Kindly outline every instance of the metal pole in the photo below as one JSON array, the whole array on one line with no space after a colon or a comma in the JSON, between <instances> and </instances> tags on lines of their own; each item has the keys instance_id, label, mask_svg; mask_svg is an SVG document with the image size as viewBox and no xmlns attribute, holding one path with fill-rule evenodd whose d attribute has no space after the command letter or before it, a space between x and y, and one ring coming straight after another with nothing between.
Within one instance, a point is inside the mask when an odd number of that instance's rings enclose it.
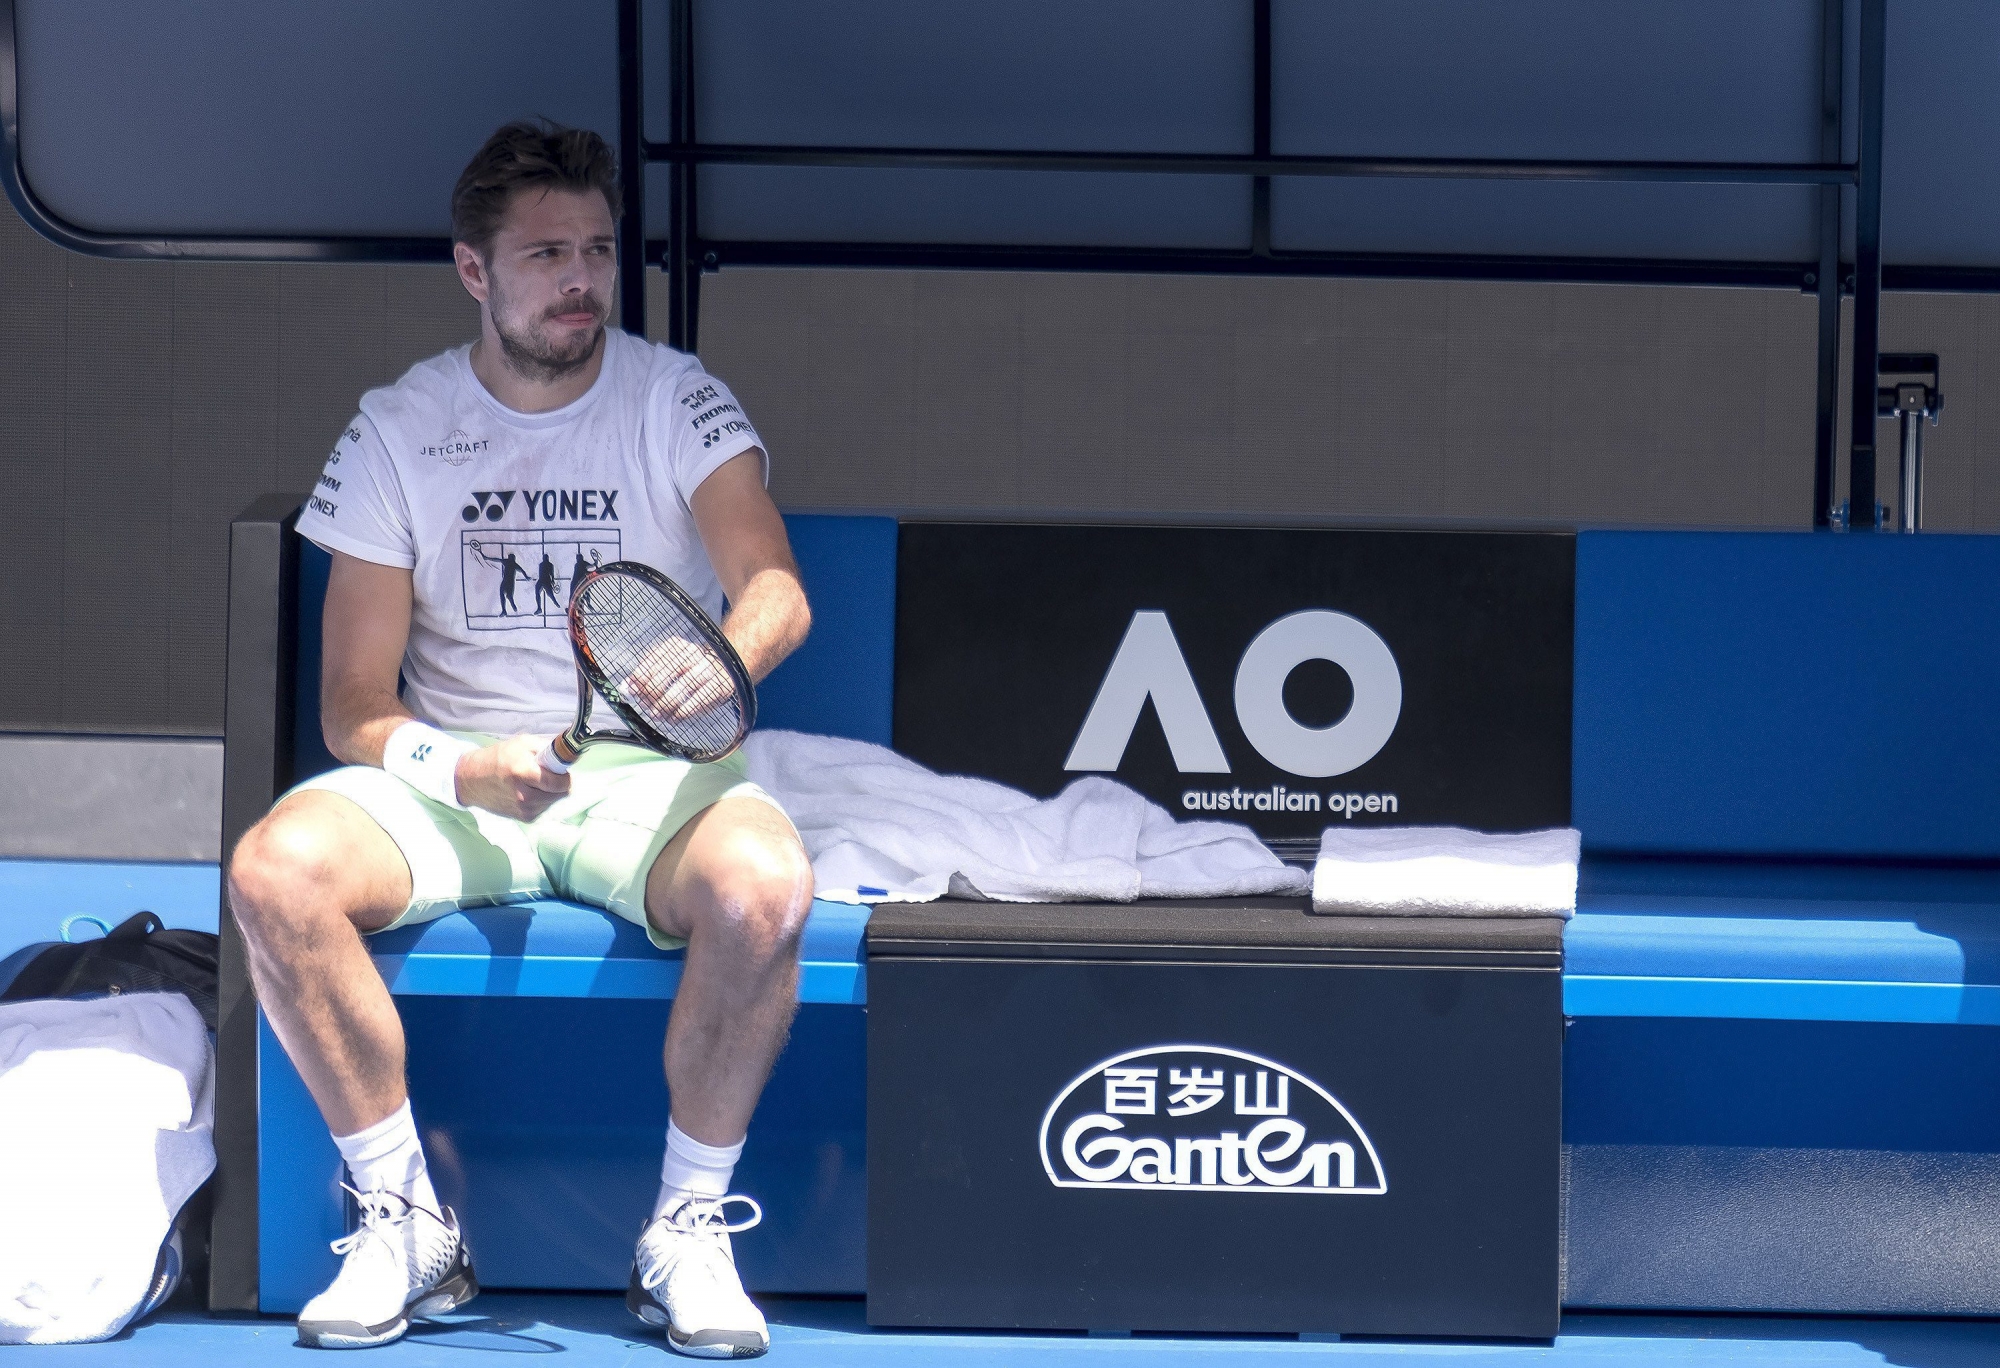
<instances>
[{"instance_id":1,"label":"metal pole","mask_svg":"<svg viewBox=\"0 0 2000 1368\"><path fill-rule=\"evenodd\" d=\"M619 264L619 304L622 329L640 337L646 336L645 248L646 242L644 217L646 170L644 123L643 56L641 21L643 0L619 0L618 17L619 65L619 110L618 147L620 186L624 202L617 233Z\"/></svg>"},{"instance_id":2,"label":"metal pole","mask_svg":"<svg viewBox=\"0 0 2000 1368\"><path fill-rule=\"evenodd\" d=\"M1885 24L1885 0L1860 0L1860 78L1855 290L1852 370L1849 523L1850 530L1872 530L1876 525L1876 431L1879 366L1881 264L1881 189Z\"/></svg>"},{"instance_id":3,"label":"metal pole","mask_svg":"<svg viewBox=\"0 0 2000 1368\"><path fill-rule=\"evenodd\" d=\"M1266 158L1271 155L1271 77L1272 55L1271 0L1253 0L1253 155ZM1252 251L1255 256L1268 258L1271 252L1270 227L1271 178L1265 174L1252 179Z\"/></svg>"},{"instance_id":4,"label":"metal pole","mask_svg":"<svg viewBox=\"0 0 2000 1368\"><path fill-rule=\"evenodd\" d=\"M1913 411L1905 409L1900 416L1902 442L1899 499L1899 522L1901 531L1912 533L1920 530L1922 523L1921 426L1924 416L1921 410Z\"/></svg>"},{"instance_id":5,"label":"metal pole","mask_svg":"<svg viewBox=\"0 0 2000 1368\"><path fill-rule=\"evenodd\" d=\"M668 279L669 316L666 339L669 346L692 353L697 347L699 268L694 256L694 198L697 168L691 161L677 161L670 169L670 216L666 257L663 263ZM671 140L676 147L686 147L694 142L694 58L692 0L673 0L671 7L671 54L673 73Z\"/></svg>"},{"instance_id":6,"label":"metal pole","mask_svg":"<svg viewBox=\"0 0 2000 1368\"><path fill-rule=\"evenodd\" d=\"M1817 291L1818 329L1815 453L1811 518L1814 528L1829 527L1832 515L1840 357L1840 318L1842 293L1840 277L1842 189L1826 185L1819 190L1819 258L1814 283ZM1822 0L1821 119L1819 154L1821 162L1837 162L1842 154L1844 47L1844 0Z\"/></svg>"}]
</instances>

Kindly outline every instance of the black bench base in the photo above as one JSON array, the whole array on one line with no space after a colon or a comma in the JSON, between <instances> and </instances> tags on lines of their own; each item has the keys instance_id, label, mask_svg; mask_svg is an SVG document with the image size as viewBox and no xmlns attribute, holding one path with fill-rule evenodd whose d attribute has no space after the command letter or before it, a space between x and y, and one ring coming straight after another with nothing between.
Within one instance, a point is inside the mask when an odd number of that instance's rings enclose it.
<instances>
[{"instance_id":1,"label":"black bench base","mask_svg":"<svg viewBox=\"0 0 2000 1368\"><path fill-rule=\"evenodd\" d=\"M1054 906L950 903L880 907L869 924L869 1321L879 1325L1234 1332L1315 1332L1542 1338L1554 1335L1559 1315L1561 986L1559 921L1318 918L1290 900Z\"/></svg>"}]
</instances>

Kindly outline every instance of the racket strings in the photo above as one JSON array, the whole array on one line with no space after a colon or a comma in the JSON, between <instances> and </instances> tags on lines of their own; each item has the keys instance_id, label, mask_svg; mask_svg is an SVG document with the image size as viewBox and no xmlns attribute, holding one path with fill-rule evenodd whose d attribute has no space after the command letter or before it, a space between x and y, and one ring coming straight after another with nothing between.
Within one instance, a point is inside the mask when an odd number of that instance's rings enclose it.
<instances>
[{"instance_id":1,"label":"racket strings","mask_svg":"<svg viewBox=\"0 0 2000 1368\"><path fill-rule=\"evenodd\" d=\"M653 728L674 742L695 751L721 751L734 745L743 732L743 709L736 677L707 639L704 631L679 605L651 585L622 575L607 575L585 582L578 592L575 609L588 652L602 674L604 685Z\"/></svg>"}]
</instances>

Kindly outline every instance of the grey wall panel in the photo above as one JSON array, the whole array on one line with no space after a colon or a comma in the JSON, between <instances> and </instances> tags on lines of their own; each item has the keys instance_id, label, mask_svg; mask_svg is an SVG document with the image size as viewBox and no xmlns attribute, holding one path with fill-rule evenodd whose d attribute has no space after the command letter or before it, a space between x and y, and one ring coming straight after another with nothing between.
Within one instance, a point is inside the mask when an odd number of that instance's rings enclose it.
<instances>
[{"instance_id":1,"label":"grey wall panel","mask_svg":"<svg viewBox=\"0 0 2000 1368\"><path fill-rule=\"evenodd\" d=\"M221 805L222 749L220 741L179 738L33 736L0 734L0 858L98 859L209 862L219 860Z\"/></svg>"},{"instance_id":2,"label":"grey wall panel","mask_svg":"<svg viewBox=\"0 0 2000 1368\"><path fill-rule=\"evenodd\" d=\"M448 228L448 192L467 159L491 130L507 119L538 114L615 133L616 18L610 0L572 6L534 0L407 4L392 0L344 0L341 4L270 3L266 0L186 0L167 6L139 0L16 0L22 164L28 181L55 215L82 229L147 235L442 235Z\"/></svg>"},{"instance_id":3,"label":"grey wall panel","mask_svg":"<svg viewBox=\"0 0 2000 1368\"><path fill-rule=\"evenodd\" d=\"M58 668L63 632L63 550L68 524L78 506L69 498L65 455L68 414L66 315L71 296L61 251L36 239L10 209L0 212L0 478L15 490L15 514L0 542L0 580L14 588L0 597L0 716L52 719L61 716L62 678Z\"/></svg>"},{"instance_id":4,"label":"grey wall panel","mask_svg":"<svg viewBox=\"0 0 2000 1368\"><path fill-rule=\"evenodd\" d=\"M1807 162L1818 160L1819 0L1693 0L1664 6L1640 0L1548 0L1513 7L1476 0L1414 0L1389 6L1346 0L1273 0L1273 144L1278 153L1401 156ZM1356 251L1803 261L1815 256L1812 191L1794 188L1301 179L1273 186L1273 243L1282 248Z\"/></svg>"},{"instance_id":5,"label":"grey wall panel","mask_svg":"<svg viewBox=\"0 0 2000 1368\"><path fill-rule=\"evenodd\" d=\"M1250 186L1240 177L1066 172L1008 172L708 166L701 169L696 207L702 235L723 240L935 243L1246 249L1250 244Z\"/></svg>"},{"instance_id":6,"label":"grey wall panel","mask_svg":"<svg viewBox=\"0 0 2000 1368\"><path fill-rule=\"evenodd\" d=\"M1786 161L1817 161L1819 104L1819 0L1675 0L1547 0L1510 5L1483 0L1273 0L1273 141L1278 152L1423 156Z\"/></svg>"},{"instance_id":7,"label":"grey wall panel","mask_svg":"<svg viewBox=\"0 0 2000 1368\"><path fill-rule=\"evenodd\" d=\"M703 361L730 383L772 446L774 494L789 507L947 513L1268 520L1410 517L1422 521L1803 526L1810 520L1814 303L1795 291L1377 281L912 272L725 271L704 283Z\"/></svg>"},{"instance_id":8,"label":"grey wall panel","mask_svg":"<svg viewBox=\"0 0 2000 1368\"><path fill-rule=\"evenodd\" d=\"M7 490L10 530L0 546L0 649L0 727L214 733L220 731L228 520L259 494L308 488L363 391L476 331L476 316L450 269L439 266L289 266L105 260L71 254L38 238L11 212L0 213L0 488Z\"/></svg>"},{"instance_id":9,"label":"grey wall panel","mask_svg":"<svg viewBox=\"0 0 2000 1368\"><path fill-rule=\"evenodd\" d=\"M2000 266L2000 78L2000 7L1987 0L1925 0L1888 6L1884 135L1884 250L1887 261L1901 265Z\"/></svg>"},{"instance_id":10,"label":"grey wall panel","mask_svg":"<svg viewBox=\"0 0 2000 1368\"><path fill-rule=\"evenodd\" d=\"M1272 243L1281 250L1809 262L1817 257L1813 190L1805 188L1626 183L1276 178L1272 187Z\"/></svg>"},{"instance_id":11,"label":"grey wall panel","mask_svg":"<svg viewBox=\"0 0 2000 1368\"><path fill-rule=\"evenodd\" d=\"M1252 6L1207 0L1019 0L1006 4L849 0L837 5L800 4L795 0L724 0L695 7L697 132L704 141L1125 151L1249 152L1252 139Z\"/></svg>"},{"instance_id":12,"label":"grey wall panel","mask_svg":"<svg viewBox=\"0 0 2000 1368\"><path fill-rule=\"evenodd\" d=\"M171 711L166 669L173 628L173 588L168 579L173 539L172 403L174 284L171 272L123 273L111 263L86 258L71 276L67 315L65 487L82 516L67 520L62 566L63 642L59 656L49 664L61 674L65 711L128 716L138 730L164 729Z\"/></svg>"}]
</instances>

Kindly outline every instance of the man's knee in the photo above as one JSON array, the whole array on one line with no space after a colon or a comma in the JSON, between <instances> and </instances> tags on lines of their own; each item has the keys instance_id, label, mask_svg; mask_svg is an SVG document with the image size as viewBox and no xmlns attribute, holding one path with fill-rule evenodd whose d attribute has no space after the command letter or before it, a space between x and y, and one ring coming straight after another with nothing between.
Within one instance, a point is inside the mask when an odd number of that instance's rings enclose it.
<instances>
[{"instance_id":1,"label":"man's knee","mask_svg":"<svg viewBox=\"0 0 2000 1368\"><path fill-rule=\"evenodd\" d=\"M729 832L711 853L706 874L708 914L718 923L716 927L760 957L788 954L796 947L812 902L812 870L795 836L745 825Z\"/></svg>"},{"instance_id":2,"label":"man's knee","mask_svg":"<svg viewBox=\"0 0 2000 1368\"><path fill-rule=\"evenodd\" d=\"M292 802L275 809L243 836L231 858L227 877L230 904L239 925L251 939L267 940L286 929L303 929L319 917L366 918L369 903L367 880L337 822L316 804Z\"/></svg>"}]
</instances>

